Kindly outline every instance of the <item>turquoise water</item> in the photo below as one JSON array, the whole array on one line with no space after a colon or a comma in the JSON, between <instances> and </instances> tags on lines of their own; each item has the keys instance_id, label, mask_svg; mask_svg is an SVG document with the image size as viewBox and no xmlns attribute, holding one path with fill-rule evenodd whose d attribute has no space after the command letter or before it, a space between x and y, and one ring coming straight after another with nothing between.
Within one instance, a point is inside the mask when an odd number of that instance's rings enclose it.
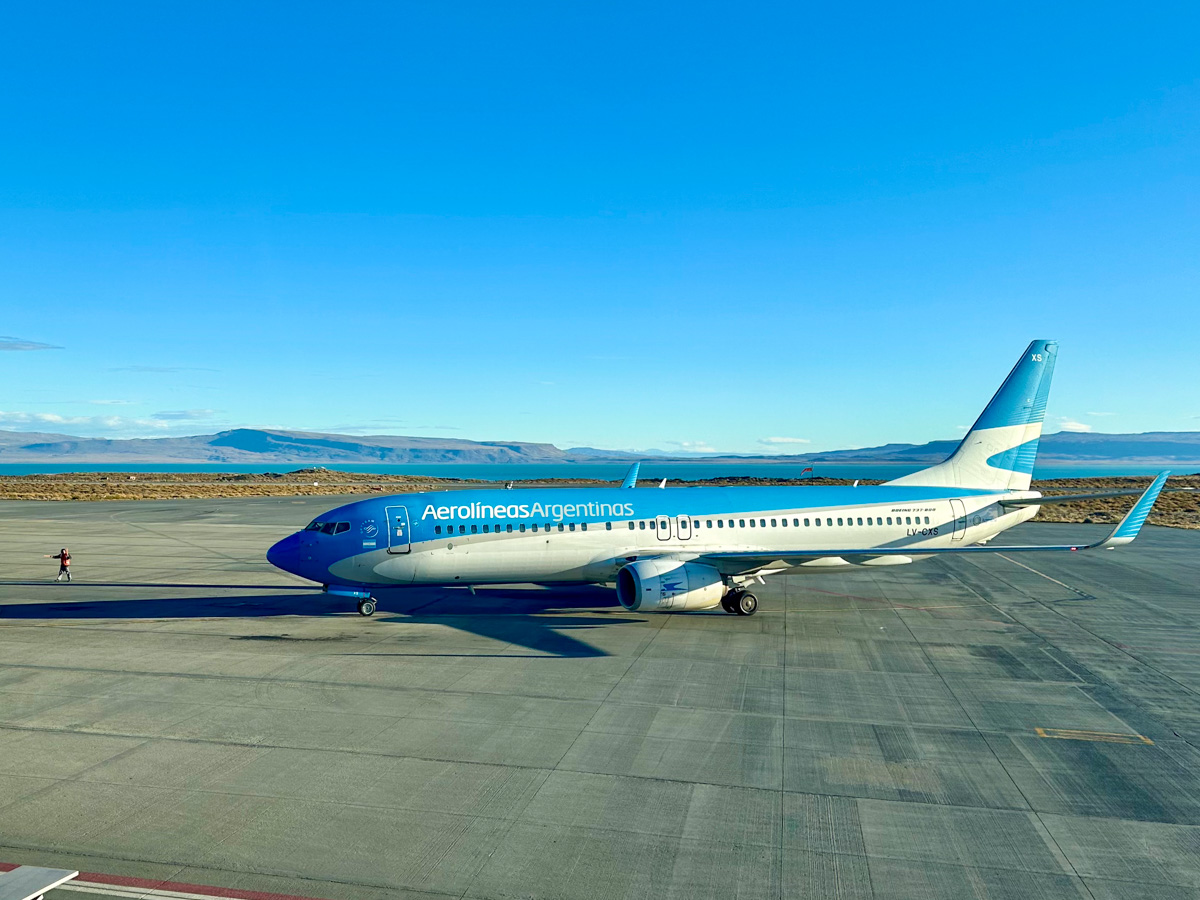
<instances>
[{"instance_id":1,"label":"turquoise water","mask_svg":"<svg viewBox=\"0 0 1200 900\"><path fill-rule=\"evenodd\" d=\"M530 463L526 464L422 464L406 465L338 464L327 467L346 472L475 479L490 481L533 480L552 478L583 478L620 481L629 467L624 463ZM306 467L302 464L248 465L221 464L145 465L97 464L0 464L0 475L11 476L38 474L126 472L161 473L191 472L249 474L271 472L283 473ZM772 478L799 478L807 463L715 463L700 461L656 461L652 459L642 462L640 476L646 482L666 477L692 480L737 476ZM1107 463L1087 465L1054 464L1036 467L1035 478L1050 478L1152 475L1165 466ZM814 475L838 478L890 479L925 467L908 465L861 463L811 463ZM1191 473L1196 466L1176 468L1178 474Z\"/></svg>"}]
</instances>

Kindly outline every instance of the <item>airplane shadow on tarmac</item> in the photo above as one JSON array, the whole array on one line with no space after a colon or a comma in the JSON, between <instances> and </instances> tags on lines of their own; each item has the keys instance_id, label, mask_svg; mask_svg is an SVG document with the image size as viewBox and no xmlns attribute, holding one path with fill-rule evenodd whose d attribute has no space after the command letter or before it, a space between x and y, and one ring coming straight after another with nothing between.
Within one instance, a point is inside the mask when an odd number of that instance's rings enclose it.
<instances>
[{"instance_id":1,"label":"airplane shadow on tarmac","mask_svg":"<svg viewBox=\"0 0 1200 900\"><path fill-rule=\"evenodd\" d=\"M586 585L542 589L512 588L481 589L473 595L465 589L421 588L382 589L374 592L379 606L375 618L384 622L442 625L500 642L526 648L534 653L417 653L371 652L370 656L479 656L528 657L549 655L570 658L602 657L610 654L564 632L641 622L645 619L623 613L610 589ZM271 592L265 593L182 597L145 597L107 600L94 599L66 602L0 604L0 620L148 620L203 618L254 618L279 616L358 617L352 600L312 591L283 589ZM239 636L239 640L286 641L294 638L272 634ZM72 588L51 583L28 586L56 588L67 594ZM210 585L206 587L227 589L231 586ZM569 615L575 610L592 615ZM117 587L107 583L89 587Z\"/></svg>"}]
</instances>

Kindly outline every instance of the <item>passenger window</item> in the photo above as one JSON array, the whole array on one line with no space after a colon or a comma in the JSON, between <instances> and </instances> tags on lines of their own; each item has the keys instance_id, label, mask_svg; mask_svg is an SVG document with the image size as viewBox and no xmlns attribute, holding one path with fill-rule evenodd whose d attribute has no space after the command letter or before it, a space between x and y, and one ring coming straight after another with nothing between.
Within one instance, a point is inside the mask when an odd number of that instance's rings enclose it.
<instances>
[{"instance_id":1,"label":"passenger window","mask_svg":"<svg viewBox=\"0 0 1200 900\"><path fill-rule=\"evenodd\" d=\"M436 525L438 526L435 526L435 534L441 534L442 532L442 528L440 525Z\"/></svg>"},{"instance_id":2,"label":"passenger window","mask_svg":"<svg viewBox=\"0 0 1200 900\"><path fill-rule=\"evenodd\" d=\"M573 522L569 524L569 531L573 532L576 530L576 526ZM560 529L561 531L561 526Z\"/></svg>"},{"instance_id":3,"label":"passenger window","mask_svg":"<svg viewBox=\"0 0 1200 900\"><path fill-rule=\"evenodd\" d=\"M827 518L826 521L826 526L828 527L832 527L833 525L833 519L831 518Z\"/></svg>"},{"instance_id":4,"label":"passenger window","mask_svg":"<svg viewBox=\"0 0 1200 900\"><path fill-rule=\"evenodd\" d=\"M537 523L533 523L535 524L532 524L532 531L536 533L539 529L539 527Z\"/></svg>"},{"instance_id":5,"label":"passenger window","mask_svg":"<svg viewBox=\"0 0 1200 900\"><path fill-rule=\"evenodd\" d=\"M526 528L526 524L522 522L519 526L519 530L521 533L525 532Z\"/></svg>"},{"instance_id":6,"label":"passenger window","mask_svg":"<svg viewBox=\"0 0 1200 900\"><path fill-rule=\"evenodd\" d=\"M507 523L506 526L506 531L510 533L513 531L513 527L511 523Z\"/></svg>"},{"instance_id":7,"label":"passenger window","mask_svg":"<svg viewBox=\"0 0 1200 900\"><path fill-rule=\"evenodd\" d=\"M724 526L724 520L717 520L717 527L719 528L723 528Z\"/></svg>"},{"instance_id":8,"label":"passenger window","mask_svg":"<svg viewBox=\"0 0 1200 900\"><path fill-rule=\"evenodd\" d=\"M646 526L646 522L643 520L639 520L638 525L640 530L645 530Z\"/></svg>"},{"instance_id":9,"label":"passenger window","mask_svg":"<svg viewBox=\"0 0 1200 900\"><path fill-rule=\"evenodd\" d=\"M560 522L559 524L558 522L558 530L559 532L563 532L565 528L564 523Z\"/></svg>"},{"instance_id":10,"label":"passenger window","mask_svg":"<svg viewBox=\"0 0 1200 900\"><path fill-rule=\"evenodd\" d=\"M585 523L581 523L581 529L582 531L586 531L588 526L588 523L584 522Z\"/></svg>"},{"instance_id":11,"label":"passenger window","mask_svg":"<svg viewBox=\"0 0 1200 900\"><path fill-rule=\"evenodd\" d=\"M728 527L731 528L735 527L735 523L734 520L728 520Z\"/></svg>"},{"instance_id":12,"label":"passenger window","mask_svg":"<svg viewBox=\"0 0 1200 900\"><path fill-rule=\"evenodd\" d=\"M905 517L905 523L907 524L911 524L911 517Z\"/></svg>"},{"instance_id":13,"label":"passenger window","mask_svg":"<svg viewBox=\"0 0 1200 900\"><path fill-rule=\"evenodd\" d=\"M465 534L466 532L466 528L465 524L459 526L459 533L461 534Z\"/></svg>"},{"instance_id":14,"label":"passenger window","mask_svg":"<svg viewBox=\"0 0 1200 900\"><path fill-rule=\"evenodd\" d=\"M804 520L804 527L810 527L810 521L807 517Z\"/></svg>"},{"instance_id":15,"label":"passenger window","mask_svg":"<svg viewBox=\"0 0 1200 900\"><path fill-rule=\"evenodd\" d=\"M815 524L817 527L821 527L821 522L820 518L816 518L815 520Z\"/></svg>"},{"instance_id":16,"label":"passenger window","mask_svg":"<svg viewBox=\"0 0 1200 900\"><path fill-rule=\"evenodd\" d=\"M713 526L713 520L706 520L706 527L708 528L712 528Z\"/></svg>"},{"instance_id":17,"label":"passenger window","mask_svg":"<svg viewBox=\"0 0 1200 900\"><path fill-rule=\"evenodd\" d=\"M800 519L796 518L792 520L793 526L794 527L800 527ZM805 523L807 526L807 519Z\"/></svg>"},{"instance_id":18,"label":"passenger window","mask_svg":"<svg viewBox=\"0 0 1200 900\"><path fill-rule=\"evenodd\" d=\"M635 530L635 523L632 521L630 521L628 526L630 531L631 530Z\"/></svg>"},{"instance_id":19,"label":"passenger window","mask_svg":"<svg viewBox=\"0 0 1200 900\"><path fill-rule=\"evenodd\" d=\"M484 523L483 528L483 532L485 533L489 533L489 524Z\"/></svg>"},{"instance_id":20,"label":"passenger window","mask_svg":"<svg viewBox=\"0 0 1200 900\"><path fill-rule=\"evenodd\" d=\"M756 523L755 524L755 520L751 519L749 520L750 524L750 527L755 527Z\"/></svg>"},{"instance_id":21,"label":"passenger window","mask_svg":"<svg viewBox=\"0 0 1200 900\"><path fill-rule=\"evenodd\" d=\"M692 524L693 529L699 529L700 527L700 522L698 521L693 521Z\"/></svg>"},{"instance_id":22,"label":"passenger window","mask_svg":"<svg viewBox=\"0 0 1200 900\"><path fill-rule=\"evenodd\" d=\"M887 517L886 522L889 526L893 524L891 516Z\"/></svg>"},{"instance_id":23,"label":"passenger window","mask_svg":"<svg viewBox=\"0 0 1200 900\"><path fill-rule=\"evenodd\" d=\"M857 519L857 525L861 526L862 524L863 526L863 520L860 516Z\"/></svg>"},{"instance_id":24,"label":"passenger window","mask_svg":"<svg viewBox=\"0 0 1200 900\"><path fill-rule=\"evenodd\" d=\"M930 520L928 516L924 516L924 522L926 525L930 524Z\"/></svg>"},{"instance_id":25,"label":"passenger window","mask_svg":"<svg viewBox=\"0 0 1200 900\"><path fill-rule=\"evenodd\" d=\"M761 519L760 518L759 523L761 527L766 527L766 519Z\"/></svg>"},{"instance_id":26,"label":"passenger window","mask_svg":"<svg viewBox=\"0 0 1200 900\"><path fill-rule=\"evenodd\" d=\"M478 527L476 524L472 524L471 529L472 534L478 533Z\"/></svg>"},{"instance_id":27,"label":"passenger window","mask_svg":"<svg viewBox=\"0 0 1200 900\"><path fill-rule=\"evenodd\" d=\"M746 527L746 525L745 520L738 520L738 523L739 527Z\"/></svg>"},{"instance_id":28,"label":"passenger window","mask_svg":"<svg viewBox=\"0 0 1200 900\"><path fill-rule=\"evenodd\" d=\"M867 525L872 525L873 523L873 517L867 517Z\"/></svg>"},{"instance_id":29,"label":"passenger window","mask_svg":"<svg viewBox=\"0 0 1200 900\"><path fill-rule=\"evenodd\" d=\"M606 527L606 530L611 531L612 529L612 522L610 521L605 523Z\"/></svg>"},{"instance_id":30,"label":"passenger window","mask_svg":"<svg viewBox=\"0 0 1200 900\"><path fill-rule=\"evenodd\" d=\"M656 529L657 521L655 520L650 520L649 523L649 527L652 531Z\"/></svg>"},{"instance_id":31,"label":"passenger window","mask_svg":"<svg viewBox=\"0 0 1200 900\"><path fill-rule=\"evenodd\" d=\"M842 526L843 524L843 520L840 516L837 520L837 524L838 526Z\"/></svg>"},{"instance_id":32,"label":"passenger window","mask_svg":"<svg viewBox=\"0 0 1200 900\"><path fill-rule=\"evenodd\" d=\"M785 518L781 520L781 524L783 527L787 527L789 521ZM773 523L774 525L774 519L773 521L772 519Z\"/></svg>"}]
</instances>

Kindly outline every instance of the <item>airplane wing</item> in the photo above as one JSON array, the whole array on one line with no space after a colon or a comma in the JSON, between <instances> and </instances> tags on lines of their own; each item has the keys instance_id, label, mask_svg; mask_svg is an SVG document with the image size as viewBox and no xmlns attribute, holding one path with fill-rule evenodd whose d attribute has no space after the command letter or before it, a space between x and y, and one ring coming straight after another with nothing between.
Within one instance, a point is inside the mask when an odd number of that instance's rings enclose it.
<instances>
[{"instance_id":1,"label":"airplane wing","mask_svg":"<svg viewBox=\"0 0 1200 900\"><path fill-rule=\"evenodd\" d=\"M971 545L959 547L926 548L918 544L877 548L862 547L813 551L779 552L745 551L702 553L692 557L697 561L711 562L723 571L745 571L777 565L796 566L815 559L840 557L848 561L887 556L920 557L945 554L1044 551L1082 551L1096 549L1110 549L1134 541L1171 472L1165 471L1158 475L1112 532L1102 540L1089 544L1033 545Z\"/></svg>"}]
</instances>

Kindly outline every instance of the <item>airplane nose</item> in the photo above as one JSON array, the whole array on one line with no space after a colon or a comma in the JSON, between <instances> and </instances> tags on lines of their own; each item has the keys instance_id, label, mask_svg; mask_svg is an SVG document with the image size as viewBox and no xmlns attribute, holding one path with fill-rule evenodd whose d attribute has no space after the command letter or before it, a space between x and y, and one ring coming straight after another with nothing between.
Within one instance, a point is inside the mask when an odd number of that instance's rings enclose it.
<instances>
[{"instance_id":1,"label":"airplane nose","mask_svg":"<svg viewBox=\"0 0 1200 900\"><path fill-rule=\"evenodd\" d=\"M296 553L300 540L298 534L292 534L275 543L267 552L266 557L269 563L285 571L292 572L296 559Z\"/></svg>"}]
</instances>

